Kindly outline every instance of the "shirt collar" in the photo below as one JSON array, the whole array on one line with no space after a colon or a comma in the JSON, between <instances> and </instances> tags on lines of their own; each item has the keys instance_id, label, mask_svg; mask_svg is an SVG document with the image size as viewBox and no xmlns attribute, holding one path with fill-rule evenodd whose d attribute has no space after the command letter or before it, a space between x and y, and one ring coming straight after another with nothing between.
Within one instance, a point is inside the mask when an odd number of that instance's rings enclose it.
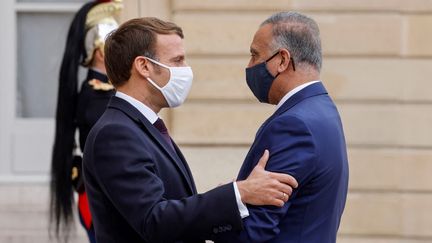
<instances>
[{"instance_id":1,"label":"shirt collar","mask_svg":"<svg viewBox=\"0 0 432 243\"><path fill-rule=\"evenodd\" d=\"M148 121L152 124L154 124L158 118L159 118L157 114L147 106L141 102L134 98L122 92L118 91L117 91L115 95L115 96L125 100L141 112Z\"/></svg>"},{"instance_id":2,"label":"shirt collar","mask_svg":"<svg viewBox=\"0 0 432 243\"><path fill-rule=\"evenodd\" d=\"M285 95L279 102L276 107L276 110L280 108L286 101L298 92L310 85L314 84L315 83L320 82L320 80L315 80L317 81L311 81L303 84L297 87L290 91L286 94Z\"/></svg>"}]
</instances>

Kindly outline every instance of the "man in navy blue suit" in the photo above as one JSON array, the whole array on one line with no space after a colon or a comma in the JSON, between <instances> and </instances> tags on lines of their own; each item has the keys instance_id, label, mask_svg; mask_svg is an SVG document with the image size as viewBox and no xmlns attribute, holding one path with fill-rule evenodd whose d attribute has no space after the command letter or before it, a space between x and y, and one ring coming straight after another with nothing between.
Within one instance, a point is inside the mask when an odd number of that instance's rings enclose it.
<instances>
[{"instance_id":1,"label":"man in navy blue suit","mask_svg":"<svg viewBox=\"0 0 432 243\"><path fill-rule=\"evenodd\" d=\"M250 175L239 181L221 186L202 194L198 194L189 167L177 146L168 134L168 130L157 114L163 107L176 107L182 104L186 98L190 89L193 76L191 68L186 64L182 30L177 25L154 18L141 18L131 20L123 24L107 38L105 45L105 63L109 79L118 92L110 99L107 109L89 133L85 146L83 162L85 180L97 241L101 243L175 242L190 243L201 242L223 232L242 229L242 219L249 214L244 204L283 206L297 184L294 178L284 173L265 172L264 167L268 159L267 151Z\"/></svg>"},{"instance_id":2,"label":"man in navy blue suit","mask_svg":"<svg viewBox=\"0 0 432 243\"><path fill-rule=\"evenodd\" d=\"M270 158L266 166L267 170L293 175L300 185L293 192L288 203L281 207L248 205L249 217L244 218L244 229L238 233L232 232L224 234L217 242L254 243L264 242L285 243L328 243L335 242L346 199L348 183L348 165L345 140L341 120L336 107L320 80L320 71L322 63L321 46L318 27L315 21L304 15L294 12L282 12L273 15L263 22L256 33L250 48L251 56L246 72L247 83L253 93L260 102L276 105L276 110L272 116L267 119L257 132L255 140L246 157L238 176L238 181L247 178L260 158L260 154L267 148L270 152Z\"/></svg>"}]
</instances>

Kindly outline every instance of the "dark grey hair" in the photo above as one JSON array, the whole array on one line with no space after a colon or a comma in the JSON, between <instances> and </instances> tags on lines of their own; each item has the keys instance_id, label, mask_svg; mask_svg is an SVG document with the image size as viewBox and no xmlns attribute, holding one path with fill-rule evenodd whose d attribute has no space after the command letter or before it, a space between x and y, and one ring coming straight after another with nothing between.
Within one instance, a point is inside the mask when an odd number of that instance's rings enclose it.
<instances>
[{"instance_id":1,"label":"dark grey hair","mask_svg":"<svg viewBox=\"0 0 432 243\"><path fill-rule=\"evenodd\" d=\"M295 64L299 66L303 63L309 64L320 71L322 64L322 55L319 29L317 23L312 19L300 13L291 11L287 12L280 12L271 16L260 25L272 24L273 40L272 47L276 49L279 48L285 48L290 52L291 56L294 60Z\"/></svg>"}]
</instances>

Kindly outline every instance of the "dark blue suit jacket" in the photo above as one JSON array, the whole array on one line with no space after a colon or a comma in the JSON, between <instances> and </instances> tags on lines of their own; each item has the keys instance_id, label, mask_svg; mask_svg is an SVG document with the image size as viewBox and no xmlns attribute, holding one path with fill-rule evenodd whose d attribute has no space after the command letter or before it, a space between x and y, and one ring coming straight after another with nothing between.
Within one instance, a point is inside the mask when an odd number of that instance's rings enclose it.
<instances>
[{"instance_id":1,"label":"dark blue suit jacket","mask_svg":"<svg viewBox=\"0 0 432 243\"><path fill-rule=\"evenodd\" d=\"M133 106L123 99L113 96L105 112L89 133L86 143L83 162L85 181L85 185L89 198L97 240L102 243L167 242L202 242L202 239L211 238L216 234L222 232L241 229L242 223L239 213L232 184L219 187L206 193L197 195L195 185L189 168L179 149L174 144L175 152L163 138L159 131Z\"/></svg>"},{"instance_id":2,"label":"dark blue suit jacket","mask_svg":"<svg viewBox=\"0 0 432 243\"><path fill-rule=\"evenodd\" d=\"M338 112L335 106L321 82L311 85L298 92L284 103L261 127L239 173L238 179L246 179L262 155L265 149L269 149L270 157L266 169L270 171L283 172L293 176L299 181L299 186L293 193L288 202L282 208L268 206L262 207L247 205L251 215L244 220L244 230L237 234L231 233L225 235L218 242L250 242L257 243L261 242L294 243L326 243L335 242L341 216L345 205L348 183L348 165L346 147L342 125Z\"/></svg>"}]
</instances>

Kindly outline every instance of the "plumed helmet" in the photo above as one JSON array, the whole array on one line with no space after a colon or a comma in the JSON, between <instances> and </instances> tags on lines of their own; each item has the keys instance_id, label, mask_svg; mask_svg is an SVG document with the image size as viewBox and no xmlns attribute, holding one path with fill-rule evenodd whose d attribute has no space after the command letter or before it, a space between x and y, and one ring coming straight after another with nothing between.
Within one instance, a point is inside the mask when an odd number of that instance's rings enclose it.
<instances>
[{"instance_id":1,"label":"plumed helmet","mask_svg":"<svg viewBox=\"0 0 432 243\"><path fill-rule=\"evenodd\" d=\"M82 64L88 66L92 60L94 51L98 48L100 48L103 50L104 43L106 38L109 33L118 28L118 23L117 18L119 13L122 9L123 5L121 1L117 0L118 1L108 1L100 3L95 6L91 8L86 17L85 28L86 32L85 37L84 44L86 52L86 56Z\"/></svg>"}]
</instances>

